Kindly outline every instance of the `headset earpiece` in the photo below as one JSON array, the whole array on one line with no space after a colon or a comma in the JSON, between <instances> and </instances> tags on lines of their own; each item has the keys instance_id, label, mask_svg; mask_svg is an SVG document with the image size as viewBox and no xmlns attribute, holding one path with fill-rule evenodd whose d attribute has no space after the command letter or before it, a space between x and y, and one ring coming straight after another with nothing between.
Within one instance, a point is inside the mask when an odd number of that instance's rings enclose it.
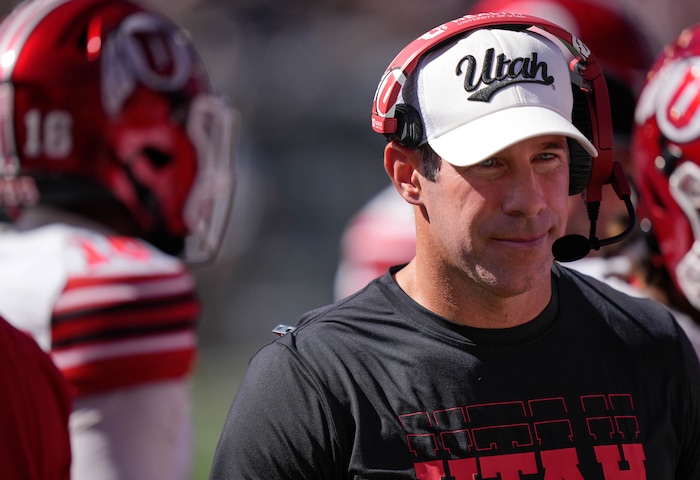
<instances>
[{"instance_id":1,"label":"headset earpiece","mask_svg":"<svg viewBox=\"0 0 700 480\"><path fill-rule=\"evenodd\" d=\"M567 141L569 149L569 172L570 176L569 189L569 195L576 195L582 192L588 185L590 181L594 161L590 154L575 140L568 138ZM574 100L572 114L572 123L590 140L592 140L591 112L589 110L587 101L584 93L579 86L571 83Z\"/></svg>"},{"instance_id":2,"label":"headset earpiece","mask_svg":"<svg viewBox=\"0 0 700 480\"><path fill-rule=\"evenodd\" d=\"M419 112L412 106L408 104L397 104L396 107L395 117L397 122L396 132L391 134L386 135L387 140L392 141L396 141L406 148L415 148L419 146L423 139L423 127L421 118Z\"/></svg>"}]
</instances>

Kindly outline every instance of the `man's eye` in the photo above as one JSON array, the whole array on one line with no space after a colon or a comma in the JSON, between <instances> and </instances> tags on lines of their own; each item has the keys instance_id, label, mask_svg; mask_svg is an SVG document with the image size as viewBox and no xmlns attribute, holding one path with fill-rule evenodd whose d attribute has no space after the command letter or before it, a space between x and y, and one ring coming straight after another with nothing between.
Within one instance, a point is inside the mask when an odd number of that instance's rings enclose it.
<instances>
[{"instance_id":1,"label":"man's eye","mask_svg":"<svg viewBox=\"0 0 700 480\"><path fill-rule=\"evenodd\" d=\"M497 160L494 158L488 158L490 159L483 160L483 161L478 163L477 165L483 167L492 167L496 165L497 164Z\"/></svg>"}]
</instances>

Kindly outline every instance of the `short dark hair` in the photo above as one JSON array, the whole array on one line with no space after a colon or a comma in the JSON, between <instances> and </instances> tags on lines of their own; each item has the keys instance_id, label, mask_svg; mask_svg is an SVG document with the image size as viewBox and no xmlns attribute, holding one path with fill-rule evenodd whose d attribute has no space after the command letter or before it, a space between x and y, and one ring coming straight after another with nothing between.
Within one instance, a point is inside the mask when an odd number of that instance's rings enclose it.
<instances>
[{"instance_id":1,"label":"short dark hair","mask_svg":"<svg viewBox=\"0 0 700 480\"><path fill-rule=\"evenodd\" d=\"M423 174L428 181L435 181L440 170L442 162L442 158L432 149L428 143L426 143L416 148L420 152L423 168Z\"/></svg>"}]
</instances>

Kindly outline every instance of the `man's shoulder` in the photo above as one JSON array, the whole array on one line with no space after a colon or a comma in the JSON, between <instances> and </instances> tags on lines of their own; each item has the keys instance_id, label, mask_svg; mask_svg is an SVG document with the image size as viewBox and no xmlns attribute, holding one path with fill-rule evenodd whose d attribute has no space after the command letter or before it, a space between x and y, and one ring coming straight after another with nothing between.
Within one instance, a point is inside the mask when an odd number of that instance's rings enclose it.
<instances>
[{"instance_id":1,"label":"man's shoulder","mask_svg":"<svg viewBox=\"0 0 700 480\"><path fill-rule=\"evenodd\" d=\"M382 312L386 310L388 305L395 301L396 293L396 286L390 274L387 272L381 276L370 281L361 289L354 293L326 305L308 311L299 318L297 325L321 321L331 318L349 318L371 315L377 312Z\"/></svg>"},{"instance_id":2,"label":"man's shoulder","mask_svg":"<svg viewBox=\"0 0 700 480\"><path fill-rule=\"evenodd\" d=\"M632 325L636 328L641 328L655 334L669 334L676 336L677 326L672 314L664 305L650 298L645 298L630 288L621 289L614 284L589 275L573 269L558 265L554 271L559 280L561 300L563 304L579 305L580 301L590 305L610 324L618 328L623 328L627 325Z\"/></svg>"},{"instance_id":3,"label":"man's shoulder","mask_svg":"<svg viewBox=\"0 0 700 480\"><path fill-rule=\"evenodd\" d=\"M648 306L653 309L666 310L661 304L644 296L643 294L621 280L613 281L591 273L561 265L555 264L553 271L557 278L566 285L572 285L589 299L600 299L606 302Z\"/></svg>"},{"instance_id":4,"label":"man's shoulder","mask_svg":"<svg viewBox=\"0 0 700 480\"><path fill-rule=\"evenodd\" d=\"M310 352L324 351L323 355L316 355L317 358L328 358L354 352L358 345L376 344L376 348L386 348L382 344L383 340L403 338L412 329L405 321L405 316L396 314L402 308L395 303L401 301L383 276L371 282L362 290L346 298L308 311L300 316L292 326L279 325L277 333L283 336L274 342L304 356Z\"/></svg>"}]
</instances>

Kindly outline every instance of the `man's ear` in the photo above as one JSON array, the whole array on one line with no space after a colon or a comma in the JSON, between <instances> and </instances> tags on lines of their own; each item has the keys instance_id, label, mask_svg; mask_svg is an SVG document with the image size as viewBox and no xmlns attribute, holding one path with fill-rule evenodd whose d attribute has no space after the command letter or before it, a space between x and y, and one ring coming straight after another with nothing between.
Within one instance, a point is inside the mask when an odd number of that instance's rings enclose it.
<instances>
[{"instance_id":1,"label":"man's ear","mask_svg":"<svg viewBox=\"0 0 700 480\"><path fill-rule=\"evenodd\" d=\"M400 195L408 202L414 204L418 204L420 195L421 187L420 181L422 177L419 170L421 163L420 153L418 150L407 148L394 141L387 143L384 152L384 166L386 171Z\"/></svg>"}]
</instances>

